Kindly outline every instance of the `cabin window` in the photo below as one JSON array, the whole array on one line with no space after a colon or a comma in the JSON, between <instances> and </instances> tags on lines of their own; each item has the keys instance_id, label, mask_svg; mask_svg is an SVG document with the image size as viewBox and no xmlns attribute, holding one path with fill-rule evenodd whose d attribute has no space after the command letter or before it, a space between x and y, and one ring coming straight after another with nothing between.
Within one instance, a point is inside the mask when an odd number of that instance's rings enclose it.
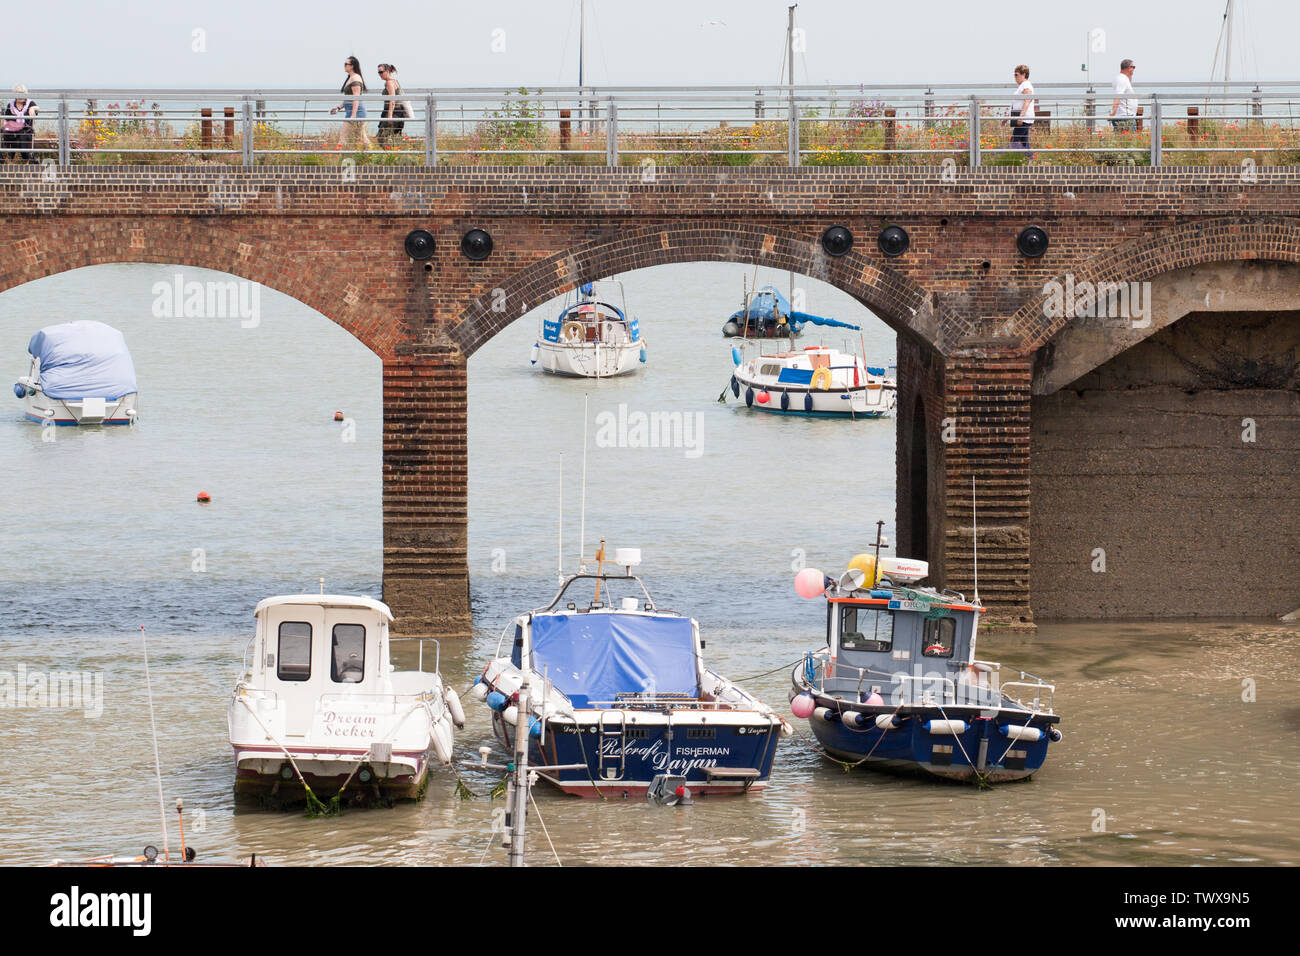
<instances>
[{"instance_id":1,"label":"cabin window","mask_svg":"<svg viewBox=\"0 0 1300 956\"><path fill-rule=\"evenodd\" d=\"M278 631L278 652L277 677L284 681L308 681L311 675L311 625L306 622L285 621L280 623Z\"/></svg>"},{"instance_id":2,"label":"cabin window","mask_svg":"<svg viewBox=\"0 0 1300 956\"><path fill-rule=\"evenodd\" d=\"M865 651L888 652L892 647L893 625L893 615L886 610L854 605L846 605L841 610L839 646L841 651Z\"/></svg>"},{"instance_id":3,"label":"cabin window","mask_svg":"<svg viewBox=\"0 0 1300 956\"><path fill-rule=\"evenodd\" d=\"M760 366L759 371L760 376L769 377L777 376L780 371L780 366L776 364L767 363Z\"/></svg>"},{"instance_id":4,"label":"cabin window","mask_svg":"<svg viewBox=\"0 0 1300 956\"><path fill-rule=\"evenodd\" d=\"M937 619L926 619L923 626L922 656L950 658L953 654L956 628L956 620L950 616Z\"/></svg>"},{"instance_id":5,"label":"cabin window","mask_svg":"<svg viewBox=\"0 0 1300 956\"><path fill-rule=\"evenodd\" d=\"M364 674L365 636L365 626L358 624L341 623L334 626L332 636L331 678L334 682L345 683L356 683L362 681Z\"/></svg>"}]
</instances>

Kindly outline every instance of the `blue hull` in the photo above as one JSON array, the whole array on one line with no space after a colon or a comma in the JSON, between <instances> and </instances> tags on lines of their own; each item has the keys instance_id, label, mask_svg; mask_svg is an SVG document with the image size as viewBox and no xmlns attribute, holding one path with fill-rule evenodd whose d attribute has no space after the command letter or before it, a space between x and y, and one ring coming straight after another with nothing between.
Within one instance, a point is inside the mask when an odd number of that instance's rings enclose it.
<instances>
[{"instance_id":1,"label":"blue hull","mask_svg":"<svg viewBox=\"0 0 1300 956\"><path fill-rule=\"evenodd\" d=\"M834 712L830 721L815 714L808 721L821 746L834 758L875 768L903 772L919 772L952 780L1002 782L1028 778L1044 764L1049 743L1049 730L1055 718L1004 713L988 720L945 708L943 714L936 708L915 707L900 715L901 726L883 731L873 726L874 714L870 714L867 727L858 730L845 726ZM927 720L966 719L969 725L963 734L929 733L924 725ZM999 727L1026 725L1043 731L1039 741L1010 740ZM984 753L983 770L979 770L981 749ZM892 713L892 707L879 712Z\"/></svg>"},{"instance_id":2,"label":"blue hull","mask_svg":"<svg viewBox=\"0 0 1300 956\"><path fill-rule=\"evenodd\" d=\"M600 751L601 736L590 722L582 726L582 733L572 724L548 724L544 753L535 741L530 742L529 761L539 764L585 764L586 770L566 770L544 775L547 780L569 794L594 797L603 796L643 795L655 777L661 774L683 775L692 793L738 793L762 789L770 775L781 727L756 717L752 724L739 726L718 724L701 727L697 724L674 726L671 744L664 725L627 724L630 732L623 744L621 765L615 738L606 737L603 757ZM755 778L726 777L727 769L758 770ZM506 743L511 745L514 730L494 714L494 725L505 730Z\"/></svg>"}]
</instances>

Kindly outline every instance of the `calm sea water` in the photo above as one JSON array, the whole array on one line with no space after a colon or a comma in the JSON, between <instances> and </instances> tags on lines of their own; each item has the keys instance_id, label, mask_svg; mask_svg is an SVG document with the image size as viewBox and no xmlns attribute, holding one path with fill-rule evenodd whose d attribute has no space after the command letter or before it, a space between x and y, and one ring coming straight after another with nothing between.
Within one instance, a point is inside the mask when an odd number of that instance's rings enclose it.
<instances>
[{"instance_id":1,"label":"calm sea water","mask_svg":"<svg viewBox=\"0 0 1300 956\"><path fill-rule=\"evenodd\" d=\"M504 852L489 845L492 776L462 771L477 800L456 799L449 770L437 770L426 802L320 820L234 808L224 710L259 598L311 589L380 594L380 362L345 332L293 300L261 289L259 322L154 317L154 283L224 277L199 270L137 265L88 268L0 293L0 355L16 377L26 371L26 340L41 326L76 317L98 318L125 332L142 389L140 426L130 429L59 429L49 442L10 396L0 410L0 462L7 492L0 500L0 668L103 672L104 711L96 718L54 709L4 710L6 787L0 795L0 863L135 850L160 838L140 629L147 635L166 796L186 799L188 836L206 858L259 853L282 863L502 863ZM593 384L549 377L527 365L539 313L526 315L481 350L470 363L470 568L477 637L442 649L443 674L460 689L473 680L512 615L549 600L554 590L563 484L564 566L572 571L578 551L584 412L587 430L586 546L641 547L644 577L658 601L700 620L710 663L777 706L784 705L790 664L823 638L823 607L794 596L790 572L802 561L835 572L872 540L878 518L893 537L894 423L780 420L716 401L730 374L729 346L718 334L751 268L700 264L649 269L625 275L628 303L649 342L649 363L638 375ZM1300 834L1291 807L1300 772L1300 658L1294 626L1243 623L1046 625L1031 637L988 633L980 653L1055 679L1066 738L1032 782L984 791L838 769L796 737L782 743L768 792L751 798L700 800L691 808L655 808L638 801L586 802L539 790L538 811L563 863L1031 863L1300 862ZM825 344L863 347L873 362L892 362L893 333L839 291L799 277L808 310L863 324L863 332L827 334ZM691 441L667 448L616 447L598 424L624 412L677 416ZM472 705L456 748L468 760L491 738L484 709ZM553 860L536 821L529 844L534 864ZM787 287L787 276L760 272L757 281Z\"/></svg>"}]
</instances>

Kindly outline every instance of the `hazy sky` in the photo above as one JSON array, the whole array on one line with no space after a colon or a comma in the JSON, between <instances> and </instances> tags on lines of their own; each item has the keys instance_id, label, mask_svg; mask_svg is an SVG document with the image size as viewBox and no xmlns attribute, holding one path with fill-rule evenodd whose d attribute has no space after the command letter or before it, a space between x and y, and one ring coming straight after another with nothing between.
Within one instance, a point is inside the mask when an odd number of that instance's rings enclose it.
<instances>
[{"instance_id":1,"label":"hazy sky","mask_svg":"<svg viewBox=\"0 0 1300 956\"><path fill-rule=\"evenodd\" d=\"M374 68L379 61L394 62L406 87L571 85L576 84L578 0L380 0L376 2L249 0L57 0L24 3L4 2L6 27L31 33L6 43L0 85L22 82L32 88L253 88L338 89L345 55L356 54L372 87L379 83ZM975 0L801 0L796 22L805 32L806 54L796 56L797 79L813 83L1007 82L1015 63L1027 62L1035 82L1077 82L1093 28L1104 30L1105 52L1093 53L1093 79L1109 82L1123 56L1139 64L1134 83L1208 79L1226 0L1040 0L1030 3L988 3ZM588 83L647 85L773 83L779 80L788 0L588 0ZM1294 79L1294 48L1300 32L1300 5L1294 0L1238 0L1234 79Z\"/></svg>"}]
</instances>

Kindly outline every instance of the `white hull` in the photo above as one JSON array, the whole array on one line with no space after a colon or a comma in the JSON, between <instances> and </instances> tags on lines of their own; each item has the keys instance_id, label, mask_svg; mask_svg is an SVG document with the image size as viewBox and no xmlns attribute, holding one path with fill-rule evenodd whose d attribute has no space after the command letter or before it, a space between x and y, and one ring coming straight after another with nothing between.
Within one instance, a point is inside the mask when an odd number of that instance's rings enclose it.
<instances>
[{"instance_id":1,"label":"white hull","mask_svg":"<svg viewBox=\"0 0 1300 956\"><path fill-rule=\"evenodd\" d=\"M134 422L137 414L138 393L131 393L113 401L97 398L69 399L53 399L45 395L39 386L28 386L24 400L24 414L29 420L61 426L88 425L126 425Z\"/></svg>"},{"instance_id":2,"label":"white hull","mask_svg":"<svg viewBox=\"0 0 1300 956\"><path fill-rule=\"evenodd\" d=\"M896 387L891 383L822 390L782 385L768 385L746 377L740 368L735 373L740 398L750 407L756 410L775 413L873 418L885 417L894 409L896 402ZM769 400L762 402L761 397L765 391ZM752 402L747 394L750 389L753 393ZM789 396L783 404L782 395Z\"/></svg>"},{"instance_id":3,"label":"white hull","mask_svg":"<svg viewBox=\"0 0 1300 956\"><path fill-rule=\"evenodd\" d=\"M640 364L641 341L617 345L592 344L569 345L540 342L538 349L538 363L544 371L554 374L576 377L597 378L613 377L636 371Z\"/></svg>"}]
</instances>

